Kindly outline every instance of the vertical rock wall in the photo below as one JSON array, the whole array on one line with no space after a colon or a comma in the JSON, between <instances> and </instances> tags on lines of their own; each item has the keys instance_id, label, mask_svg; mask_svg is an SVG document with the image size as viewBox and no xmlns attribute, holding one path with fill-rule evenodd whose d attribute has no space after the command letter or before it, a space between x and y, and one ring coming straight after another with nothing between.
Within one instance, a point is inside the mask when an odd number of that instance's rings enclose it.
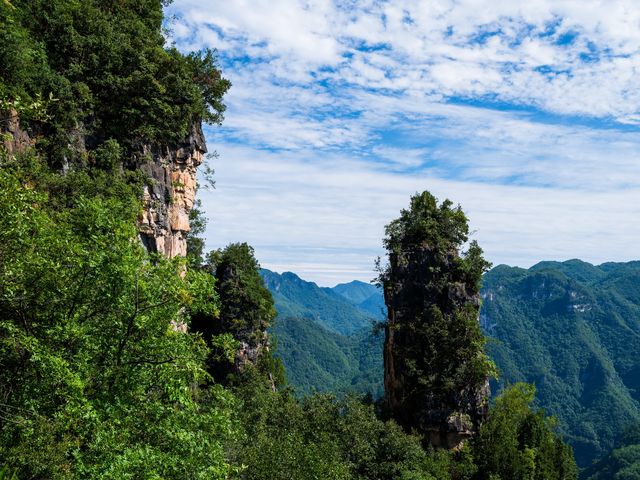
<instances>
[{"instance_id":1,"label":"vertical rock wall","mask_svg":"<svg viewBox=\"0 0 640 480\"><path fill-rule=\"evenodd\" d=\"M150 180L144 188L143 197L143 212L138 221L141 241L149 252L157 252L168 258L187 255L187 233L190 229L189 222L189 214L194 206L197 183L197 168L203 161L207 149L200 122L194 122L188 136L181 142L173 144L144 144L134 159L135 166L147 174ZM12 155L35 145L35 141L29 133L21 128L18 113L13 109L0 113L0 142L8 154ZM85 138L76 132L71 132L70 139L79 150L84 150ZM62 172L66 171L67 165L62 165Z\"/></svg>"},{"instance_id":2,"label":"vertical rock wall","mask_svg":"<svg viewBox=\"0 0 640 480\"><path fill-rule=\"evenodd\" d=\"M145 145L138 160L141 170L149 176L150 182L144 187L143 198L143 212L138 223L141 240L149 252L157 252L168 258L187 255L187 233L190 229L189 222L189 214L194 205L197 181L197 167L202 163L206 149L206 145L199 121L192 126L190 133L184 141L177 144L161 145Z\"/></svg>"}]
</instances>

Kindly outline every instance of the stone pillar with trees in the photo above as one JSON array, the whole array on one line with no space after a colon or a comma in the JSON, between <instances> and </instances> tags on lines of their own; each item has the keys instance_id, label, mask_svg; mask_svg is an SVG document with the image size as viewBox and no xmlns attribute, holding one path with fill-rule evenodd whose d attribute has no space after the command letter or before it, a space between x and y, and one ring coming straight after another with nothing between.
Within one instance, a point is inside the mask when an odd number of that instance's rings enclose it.
<instances>
[{"instance_id":1,"label":"stone pillar with trees","mask_svg":"<svg viewBox=\"0 0 640 480\"><path fill-rule=\"evenodd\" d=\"M483 258L481 249L474 240L463 250L469 235L468 219L460 207L447 200L440 203L427 191L412 197L410 208L402 211L400 217L387 224L384 245L388 252L388 263L380 269L379 281L383 289L388 311L388 320L385 327L384 366L385 403L391 416L406 428L420 432L428 443L436 447L457 448L478 429L479 424L486 415L489 391L488 379L494 372L494 367L484 351L485 339L478 322L481 276L491 265Z\"/></svg>"}]
</instances>

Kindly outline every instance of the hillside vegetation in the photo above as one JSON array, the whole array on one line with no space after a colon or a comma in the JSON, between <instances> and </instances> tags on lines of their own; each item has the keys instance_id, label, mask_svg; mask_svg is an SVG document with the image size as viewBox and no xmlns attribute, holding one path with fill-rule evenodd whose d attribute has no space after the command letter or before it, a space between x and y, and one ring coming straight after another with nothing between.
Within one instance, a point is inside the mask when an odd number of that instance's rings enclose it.
<instances>
[{"instance_id":1,"label":"hillside vegetation","mask_svg":"<svg viewBox=\"0 0 640 480\"><path fill-rule=\"evenodd\" d=\"M587 467L591 461L607 453L626 428L640 420L640 280L640 261L621 264L609 263L597 266L576 260L564 262L542 262L527 270L502 266L496 267L485 276L483 293L484 301L481 322L487 334L494 338L488 347L501 372L500 386L522 380L535 383L538 389L538 403L549 413L559 417L562 431L575 450L578 463Z\"/></svg>"},{"instance_id":2,"label":"hillside vegetation","mask_svg":"<svg viewBox=\"0 0 640 480\"><path fill-rule=\"evenodd\" d=\"M289 387L266 330L274 324L275 308L251 246L240 242L206 254L197 233L204 229L181 178L193 178L201 157L180 156L181 167L191 168L192 177L180 176L184 171L167 169L179 156L165 153L183 149L184 136L200 130L200 122L220 123L228 84L216 66L215 52L205 51L184 55L165 43L162 29L164 0L102 0L1 0L0 5L0 293L0 476L39 480L203 479L492 480L515 478L576 479L576 470L570 450L557 436L553 422L533 405L534 388L521 383L505 390L474 436L456 449L437 448L410 425L400 426L367 398L318 394L298 398ZM330 297L332 304L311 320L324 321L333 334L363 335L361 345L353 350L337 337L325 344L354 363L374 364L375 350L368 347L364 333L374 318L334 291L301 284L305 301L288 306L312 314ZM158 219L176 205L178 193L182 202L169 236L147 223L146 235L158 240L183 241L188 256L161 254L142 239L142 217ZM296 341L319 341L310 325L292 320ZM160 178L168 187L161 196L149 194ZM454 358L438 357L438 364L463 369ZM369 369L357 367L364 383L372 381ZM450 343L466 341L455 336L455 328L448 333ZM283 295L287 284L269 286Z\"/></svg>"},{"instance_id":3,"label":"hillside vegetation","mask_svg":"<svg viewBox=\"0 0 640 480\"><path fill-rule=\"evenodd\" d=\"M491 337L486 349L499 369L499 381L493 385L494 392L520 381L534 383L537 388L536 404L557 418L564 436L574 447L580 465L586 467L610 451L626 429L640 419L640 301L638 286L640 282L640 262L608 263L598 266L577 260L564 262L542 262L529 270L498 265L483 277L481 324L485 333ZM289 335L302 326L313 333L306 336L294 334L296 356L281 354L292 385L305 391L316 389L321 390L335 377L341 378L357 364L360 369L376 371L376 364L363 365L364 356L356 363L348 361L350 357L344 353L358 350L361 340L359 336L340 337L341 342L332 343L335 334L301 320L283 322L277 326L277 336L289 344ZM379 383L346 383L351 391L375 394L382 389L382 377L371 377ZM312 364L319 375L297 375L298 370ZM381 348L381 339L369 336L374 352ZM292 303L297 300L292 296L287 300ZM362 298L355 295L354 303ZM377 291L380 303L383 296Z\"/></svg>"},{"instance_id":4,"label":"hillside vegetation","mask_svg":"<svg viewBox=\"0 0 640 480\"><path fill-rule=\"evenodd\" d=\"M349 334L370 326L374 319L380 320L380 315L375 316L355 305L350 299L346 298L332 289L319 287L315 283L305 281L290 271L280 274L264 269L260 272L266 285L272 293L278 314L282 317L295 317L311 319L329 330L342 334Z\"/></svg>"}]
</instances>

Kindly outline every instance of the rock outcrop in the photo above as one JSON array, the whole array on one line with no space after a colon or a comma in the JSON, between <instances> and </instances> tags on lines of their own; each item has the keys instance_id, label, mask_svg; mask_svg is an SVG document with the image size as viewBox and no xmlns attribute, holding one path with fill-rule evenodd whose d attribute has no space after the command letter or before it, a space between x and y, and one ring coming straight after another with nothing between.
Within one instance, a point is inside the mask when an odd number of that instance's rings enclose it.
<instances>
[{"instance_id":1,"label":"rock outcrop","mask_svg":"<svg viewBox=\"0 0 640 480\"><path fill-rule=\"evenodd\" d=\"M459 312L469 309L477 316L480 304L480 297L474 286L461 281L453 281L447 272L455 270L457 251L444 255L424 245L399 254L391 253L388 278L385 284L384 293L388 311L384 349L384 371L385 403L392 416L406 428L419 430L431 446L453 449L458 448L473 434L487 413L489 390L488 381L468 385L456 378L461 370L456 351L464 347L464 339L451 338L459 329L452 323L459 321Z\"/></svg>"},{"instance_id":2,"label":"rock outcrop","mask_svg":"<svg viewBox=\"0 0 640 480\"><path fill-rule=\"evenodd\" d=\"M30 147L34 145L34 142L26 130L23 130L20 124L20 120L18 114L15 109L11 108L4 112L0 111L0 143L8 154L11 155Z\"/></svg>"},{"instance_id":3,"label":"rock outcrop","mask_svg":"<svg viewBox=\"0 0 640 480\"><path fill-rule=\"evenodd\" d=\"M200 123L196 122L192 126L190 133L184 141L177 144L144 145L138 159L141 170L149 176L150 182L144 187L143 198L143 212L139 220L140 238L149 252L157 252L168 258L187 255L187 233L190 229L189 216L194 204L197 185L197 168L202 162L207 149Z\"/></svg>"},{"instance_id":4,"label":"rock outcrop","mask_svg":"<svg viewBox=\"0 0 640 480\"><path fill-rule=\"evenodd\" d=\"M168 258L187 255L187 233L190 229L189 216L194 204L197 186L197 167L202 163L207 150L200 122L194 122L188 135L182 142L171 144L144 144L134 156L134 167L138 168L148 176L149 180L143 191L143 212L138 221L140 239L149 252L157 252ZM0 113L0 141L3 148L10 156L35 145L35 137L21 127L19 115L13 108ZM80 128L69 133L69 141L75 151L85 151L85 143L92 143L95 139L83 137ZM67 163L63 163L60 168L65 173L69 167Z\"/></svg>"}]
</instances>

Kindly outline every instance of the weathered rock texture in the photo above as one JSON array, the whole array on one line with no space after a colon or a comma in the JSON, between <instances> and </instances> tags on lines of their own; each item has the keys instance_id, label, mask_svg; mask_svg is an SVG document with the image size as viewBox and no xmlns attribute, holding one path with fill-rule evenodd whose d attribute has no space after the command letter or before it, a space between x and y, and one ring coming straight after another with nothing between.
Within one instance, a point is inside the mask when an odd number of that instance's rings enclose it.
<instances>
[{"instance_id":1,"label":"weathered rock texture","mask_svg":"<svg viewBox=\"0 0 640 480\"><path fill-rule=\"evenodd\" d=\"M143 212L139 220L139 229L142 242L150 252L157 252L168 258L187 255L187 233L190 229L189 222L189 214L194 204L197 185L196 176L198 167L202 162L207 149L199 121L193 125L190 133L184 141L178 144L144 145L139 160L141 170L149 176L150 182L143 190Z\"/></svg>"},{"instance_id":2,"label":"weathered rock texture","mask_svg":"<svg viewBox=\"0 0 640 480\"><path fill-rule=\"evenodd\" d=\"M489 389L488 381L484 381L480 386L466 385L460 382L446 382L444 378L456 369L455 359L448 360L446 349L454 350L462 346L450 336L457 329L449 325L440 337L425 339L424 322L430 322L434 305L442 313L447 322L456 322L455 313L461 308L470 307L475 310L479 309L480 299L473 286L460 282L443 282L442 275L456 262L457 252L443 257L425 246L399 255L391 252L389 277L385 283L384 293L388 311L388 322L386 326L384 350L384 371L385 403L392 416L408 429L416 429L425 436L426 441L435 447L459 448L465 440L474 434L487 412Z\"/></svg>"},{"instance_id":3,"label":"weathered rock texture","mask_svg":"<svg viewBox=\"0 0 640 480\"><path fill-rule=\"evenodd\" d=\"M187 233L190 229L189 222L189 214L195 202L197 168L202 162L207 149L200 122L194 122L188 136L181 142L174 144L144 144L134 159L134 165L148 175L149 183L144 187L143 198L143 212L138 221L140 239L149 252L157 252L168 258L187 255ZM19 117L14 108L0 113L0 140L6 152L12 155L35 145L36 135L31 135L21 127ZM69 133L69 142L76 151L84 151L86 142L91 143L92 139L86 139L79 128ZM60 166L63 172L69 167L66 163Z\"/></svg>"},{"instance_id":4,"label":"weathered rock texture","mask_svg":"<svg viewBox=\"0 0 640 480\"><path fill-rule=\"evenodd\" d=\"M0 137L2 141L2 145L9 155L12 155L34 145L34 142L27 131L23 130L20 125L20 120L16 111L12 107L8 111L0 112Z\"/></svg>"}]
</instances>

